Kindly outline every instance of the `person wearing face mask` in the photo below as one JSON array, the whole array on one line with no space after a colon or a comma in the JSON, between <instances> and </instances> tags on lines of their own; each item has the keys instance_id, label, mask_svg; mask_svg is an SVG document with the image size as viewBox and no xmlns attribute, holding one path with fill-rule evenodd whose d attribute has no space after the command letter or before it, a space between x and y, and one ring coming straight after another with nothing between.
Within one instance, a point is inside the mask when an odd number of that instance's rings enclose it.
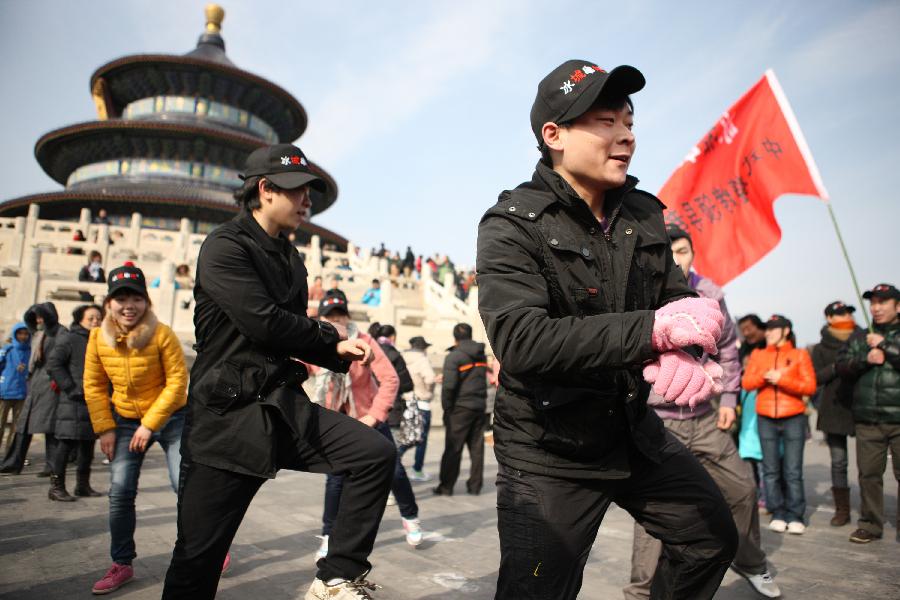
<instances>
[{"instance_id":1,"label":"person wearing face mask","mask_svg":"<svg viewBox=\"0 0 900 600\"><path fill-rule=\"evenodd\" d=\"M104 576L93 585L93 594L105 594L114 591L133 578L132 562L136 556L134 534L136 524L135 503L140 473L146 452L155 443L159 443L165 453L172 489L177 492L181 459L180 450L186 400L187 372L180 341L168 326L159 322L153 311L142 270L131 265L111 270L108 280L108 291L104 304L106 314L99 326L90 331L84 359L83 390L93 429L99 437L101 451L110 461L109 522L111 539L110 552L113 563Z\"/></svg>"},{"instance_id":2,"label":"person wearing face mask","mask_svg":"<svg viewBox=\"0 0 900 600\"><path fill-rule=\"evenodd\" d=\"M840 301L833 301L824 308L826 324L821 331L821 341L810 351L815 370L819 394L819 404L817 414L817 429L823 432L830 452L832 489L835 513L830 522L831 526L842 526L850 522L850 491L848 479L848 449L847 438L854 435L854 423L851 409L852 397L852 379L842 377L837 373L836 362L840 349L854 333L861 330L853 318L855 308Z\"/></svg>"},{"instance_id":3,"label":"person wearing face mask","mask_svg":"<svg viewBox=\"0 0 900 600\"><path fill-rule=\"evenodd\" d=\"M31 343L32 347L28 367L28 390L22 411L17 422L16 435L0 468L0 472L18 474L22 471L33 434L43 433L45 437L45 465L38 477L49 477L51 473L51 460L54 455L57 442L53 432L56 420L57 397L60 390L48 375L46 363L55 346L57 337L67 329L59 323L55 305L51 302L34 305L25 312L24 321L30 330L35 331Z\"/></svg>"},{"instance_id":4,"label":"person wearing face mask","mask_svg":"<svg viewBox=\"0 0 900 600\"><path fill-rule=\"evenodd\" d=\"M51 486L48 495L50 500L68 502L74 501L76 497L96 497L101 495L90 487L90 476L96 439L84 395L83 380L85 357L90 331L100 325L102 318L102 307L95 305L83 305L73 311L73 322L68 332L61 334L47 361L47 369L50 376L60 389L56 414L55 434L58 444L52 462ZM76 484L73 497L66 489L65 480L67 458L73 450L77 451Z\"/></svg>"},{"instance_id":5,"label":"person wearing face mask","mask_svg":"<svg viewBox=\"0 0 900 600\"><path fill-rule=\"evenodd\" d=\"M810 356L805 350L797 348L792 322L784 316L775 314L766 323L766 348L753 351L742 379L742 387L747 391L758 390L756 406L760 439L762 445L766 506L773 516L769 524L770 530L780 533L802 534L805 530L805 514L806 506L803 475L803 458L807 426L805 397L811 396L816 391L816 376Z\"/></svg>"},{"instance_id":6,"label":"person wearing face mask","mask_svg":"<svg viewBox=\"0 0 900 600\"><path fill-rule=\"evenodd\" d=\"M78 280L84 282L102 283L106 281L105 273L102 267L102 255L96 250L90 252L88 265L83 266L78 275Z\"/></svg>"}]
</instances>

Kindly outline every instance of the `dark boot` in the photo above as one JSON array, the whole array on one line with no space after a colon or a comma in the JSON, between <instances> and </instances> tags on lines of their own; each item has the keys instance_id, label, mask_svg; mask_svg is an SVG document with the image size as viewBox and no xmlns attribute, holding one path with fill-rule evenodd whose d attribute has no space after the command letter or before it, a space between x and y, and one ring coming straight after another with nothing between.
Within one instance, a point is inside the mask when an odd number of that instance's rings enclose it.
<instances>
[{"instance_id":1,"label":"dark boot","mask_svg":"<svg viewBox=\"0 0 900 600\"><path fill-rule=\"evenodd\" d=\"M77 499L71 495L70 496L65 487L65 475L55 475L51 474L50 479L51 485L48 494L48 498L53 501L69 502L73 502Z\"/></svg>"},{"instance_id":2,"label":"dark boot","mask_svg":"<svg viewBox=\"0 0 900 600\"><path fill-rule=\"evenodd\" d=\"M836 527L844 526L850 522L850 488L845 488L833 487L832 490L835 506L835 512L834 517L830 520L830 525Z\"/></svg>"},{"instance_id":3,"label":"dark boot","mask_svg":"<svg viewBox=\"0 0 900 600\"><path fill-rule=\"evenodd\" d=\"M85 473L79 472L76 475L76 485L74 491L74 495L80 497L100 497L102 494L92 489L89 483L90 475L90 471Z\"/></svg>"}]
</instances>

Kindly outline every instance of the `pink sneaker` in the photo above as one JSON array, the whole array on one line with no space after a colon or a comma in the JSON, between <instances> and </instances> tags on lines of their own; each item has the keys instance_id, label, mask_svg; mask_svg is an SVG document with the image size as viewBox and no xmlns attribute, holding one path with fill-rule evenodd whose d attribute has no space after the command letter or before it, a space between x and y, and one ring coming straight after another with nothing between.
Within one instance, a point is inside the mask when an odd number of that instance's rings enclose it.
<instances>
[{"instance_id":1,"label":"pink sneaker","mask_svg":"<svg viewBox=\"0 0 900 600\"><path fill-rule=\"evenodd\" d=\"M231 564L231 556L230 552L228 552L223 563L221 574L225 574L230 568Z\"/></svg>"},{"instance_id":2,"label":"pink sneaker","mask_svg":"<svg viewBox=\"0 0 900 600\"><path fill-rule=\"evenodd\" d=\"M91 592L96 595L101 595L110 593L118 589L133 578L133 567L130 565L121 565L114 562L105 575L98 581L94 585Z\"/></svg>"}]
</instances>

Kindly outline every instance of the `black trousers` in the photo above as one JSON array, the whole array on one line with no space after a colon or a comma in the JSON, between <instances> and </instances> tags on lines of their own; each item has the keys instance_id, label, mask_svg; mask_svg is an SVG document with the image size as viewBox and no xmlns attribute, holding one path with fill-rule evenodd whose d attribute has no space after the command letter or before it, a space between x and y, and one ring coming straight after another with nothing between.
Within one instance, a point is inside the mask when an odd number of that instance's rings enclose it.
<instances>
[{"instance_id":1,"label":"black trousers","mask_svg":"<svg viewBox=\"0 0 900 600\"><path fill-rule=\"evenodd\" d=\"M9 448L0 467L8 470L11 469L17 473L21 471L24 465L33 436L32 434L16 433L13 440L12 444ZM48 472L52 472L52 467L51 463L54 456L58 442L57 438L51 433L45 433L45 466L44 470Z\"/></svg>"},{"instance_id":2,"label":"black trousers","mask_svg":"<svg viewBox=\"0 0 900 600\"><path fill-rule=\"evenodd\" d=\"M94 453L94 449L96 440L83 440L61 439L57 438L57 443L51 463L51 472L55 475L60 475L64 474L70 453L75 449L77 453L76 464L76 472L80 474L90 474Z\"/></svg>"},{"instance_id":3,"label":"black trousers","mask_svg":"<svg viewBox=\"0 0 900 600\"><path fill-rule=\"evenodd\" d=\"M481 411L455 406L444 414L445 433L445 447L440 464L440 488L451 493L459 475L463 448L468 447L471 463L470 475L467 481L467 490L472 493L480 493L483 483L484 449L484 432L487 415L483 410Z\"/></svg>"},{"instance_id":4,"label":"black trousers","mask_svg":"<svg viewBox=\"0 0 900 600\"><path fill-rule=\"evenodd\" d=\"M372 566L368 561L385 507L395 467L396 449L382 434L351 417L313 405L308 437L299 440L285 424L277 411L270 412L275 427L277 467L307 472L341 474L345 476L338 514L330 537L328 556L319 560L317 577L326 581L335 578L353 579L368 572ZM214 468L183 460L178 497L177 537L171 563L166 576L162 599L202 600L214 598L225 557L247 509L265 479Z\"/></svg>"},{"instance_id":5,"label":"black trousers","mask_svg":"<svg viewBox=\"0 0 900 600\"><path fill-rule=\"evenodd\" d=\"M584 568L601 522L612 501L625 509L653 536L663 541L664 545L651 588L651 598L655 600L700 600L712 598L737 550L738 536L729 508L715 483L689 450L667 431L660 464L655 464L633 452L631 478L620 480L578 480L531 474L500 465L497 480L498 529L500 534L501 560L496 596L497 600L575 600L581 587Z\"/></svg>"}]
</instances>

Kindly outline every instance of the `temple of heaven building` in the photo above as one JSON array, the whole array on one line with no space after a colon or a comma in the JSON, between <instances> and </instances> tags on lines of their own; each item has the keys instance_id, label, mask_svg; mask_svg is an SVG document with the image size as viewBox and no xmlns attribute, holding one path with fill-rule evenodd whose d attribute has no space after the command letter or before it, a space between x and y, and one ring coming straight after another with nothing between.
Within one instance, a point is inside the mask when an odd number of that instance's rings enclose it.
<instances>
[{"instance_id":1,"label":"temple of heaven building","mask_svg":"<svg viewBox=\"0 0 900 600\"><path fill-rule=\"evenodd\" d=\"M57 129L42 136L35 145L35 157L48 176L65 186L64 190L25 196L0 202L0 216L11 217L26 215L30 204L39 204L41 218L77 221L82 208L105 209L112 224L128 224L133 213L141 213L143 226L178 230L183 217L189 219L196 233L206 233L238 212L232 193L241 183L237 175L249 153L263 145L294 142L307 128L307 114L299 101L278 85L235 66L225 53L225 44L220 32L225 10L212 4L206 6L206 28L195 49L183 55L145 54L122 57L98 68L91 77L90 87L99 119ZM312 164L329 187L326 193L312 192L313 215L323 212L337 200L337 184L320 166ZM300 241L315 233L325 242L344 248L348 241L336 233L309 223L298 231Z\"/></svg>"}]
</instances>

